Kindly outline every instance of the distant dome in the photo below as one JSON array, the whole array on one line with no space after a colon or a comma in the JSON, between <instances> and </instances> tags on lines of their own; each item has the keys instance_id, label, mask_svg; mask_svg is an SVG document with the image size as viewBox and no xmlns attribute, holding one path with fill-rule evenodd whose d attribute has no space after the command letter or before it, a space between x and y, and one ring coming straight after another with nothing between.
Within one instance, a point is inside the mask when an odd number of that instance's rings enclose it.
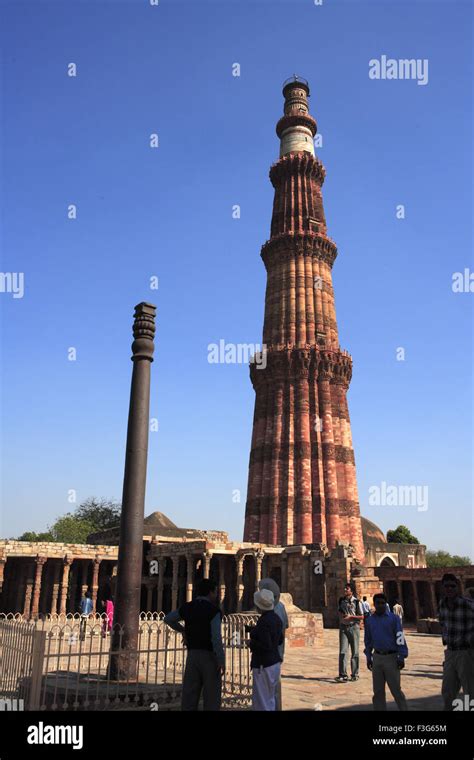
<instances>
[{"instance_id":1,"label":"distant dome","mask_svg":"<svg viewBox=\"0 0 474 760\"><path fill-rule=\"evenodd\" d=\"M165 515L159 511L155 511L149 515L144 519L144 526L149 528L164 529L172 529L178 527Z\"/></svg>"},{"instance_id":2,"label":"distant dome","mask_svg":"<svg viewBox=\"0 0 474 760\"><path fill-rule=\"evenodd\" d=\"M376 524L364 517L361 517L362 530L363 536L363 541L365 546L372 543L387 543L387 539L382 531Z\"/></svg>"}]
</instances>

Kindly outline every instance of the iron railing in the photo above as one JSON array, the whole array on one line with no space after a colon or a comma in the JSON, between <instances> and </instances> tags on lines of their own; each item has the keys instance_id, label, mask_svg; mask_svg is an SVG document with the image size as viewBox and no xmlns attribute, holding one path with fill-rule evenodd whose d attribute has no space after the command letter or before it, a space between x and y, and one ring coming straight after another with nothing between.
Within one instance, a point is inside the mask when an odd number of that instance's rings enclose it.
<instances>
[{"instance_id":1,"label":"iron railing","mask_svg":"<svg viewBox=\"0 0 474 760\"><path fill-rule=\"evenodd\" d=\"M25 620L19 615L0 615L0 698L23 698L26 709L53 710L156 709L178 709L186 657L182 636L164 624L164 613L141 613L137 649L130 652L122 646L123 629L117 625L110 625L106 614L91 615L87 619L79 614L57 615L46 615L34 620ZM223 708L248 707L251 699L252 683L250 665L250 652L245 642L246 638L245 625L256 621L257 614L235 614L222 617L222 633L226 662L223 684ZM113 655L123 656L126 651L129 656L134 658L133 678L119 681L111 679L109 665ZM112 630L118 634L112 638Z\"/></svg>"}]
</instances>

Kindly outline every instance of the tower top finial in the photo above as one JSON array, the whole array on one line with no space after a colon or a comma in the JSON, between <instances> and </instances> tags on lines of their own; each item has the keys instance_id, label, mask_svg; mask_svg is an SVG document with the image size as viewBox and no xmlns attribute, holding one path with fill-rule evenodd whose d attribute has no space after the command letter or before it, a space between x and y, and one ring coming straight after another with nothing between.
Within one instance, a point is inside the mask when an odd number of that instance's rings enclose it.
<instances>
[{"instance_id":1,"label":"tower top finial","mask_svg":"<svg viewBox=\"0 0 474 760\"><path fill-rule=\"evenodd\" d=\"M283 94L286 98L286 90L292 88L296 86L304 88L308 97L310 93L309 82L304 78L294 74L294 75L285 80L283 84Z\"/></svg>"}]
</instances>

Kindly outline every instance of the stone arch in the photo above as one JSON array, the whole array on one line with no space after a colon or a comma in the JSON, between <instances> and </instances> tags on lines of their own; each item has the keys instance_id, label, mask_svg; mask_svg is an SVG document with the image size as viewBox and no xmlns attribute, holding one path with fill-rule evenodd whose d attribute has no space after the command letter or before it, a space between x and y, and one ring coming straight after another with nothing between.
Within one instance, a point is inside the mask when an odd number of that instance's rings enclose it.
<instances>
[{"instance_id":1,"label":"stone arch","mask_svg":"<svg viewBox=\"0 0 474 760\"><path fill-rule=\"evenodd\" d=\"M379 565L381 567L396 567L397 565L391 556L387 554L380 560Z\"/></svg>"}]
</instances>

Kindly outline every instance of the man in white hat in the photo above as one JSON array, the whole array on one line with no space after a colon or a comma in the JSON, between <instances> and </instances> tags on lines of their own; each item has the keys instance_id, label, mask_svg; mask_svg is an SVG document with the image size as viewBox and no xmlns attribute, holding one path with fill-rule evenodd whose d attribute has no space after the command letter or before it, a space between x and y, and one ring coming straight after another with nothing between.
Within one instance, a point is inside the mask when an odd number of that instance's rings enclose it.
<instances>
[{"instance_id":1,"label":"man in white hat","mask_svg":"<svg viewBox=\"0 0 474 760\"><path fill-rule=\"evenodd\" d=\"M284 661L285 637L285 631L289 628L289 623L285 605L280 600L280 588L274 579L270 578L265 578L260 580L258 586L259 590L268 589L274 594L274 612L281 618L283 629L283 642L279 647L279 651L282 662ZM282 709L282 699L281 678L280 678L277 689L277 705L276 710L281 711Z\"/></svg>"},{"instance_id":2,"label":"man in white hat","mask_svg":"<svg viewBox=\"0 0 474 760\"><path fill-rule=\"evenodd\" d=\"M252 652L251 663L253 678L252 709L258 711L275 711L277 689L280 677L281 659L279 648L283 642L283 626L280 618L274 611L274 594L268 588L254 592L254 603L261 614L256 625L247 627L250 637L248 645Z\"/></svg>"}]
</instances>

